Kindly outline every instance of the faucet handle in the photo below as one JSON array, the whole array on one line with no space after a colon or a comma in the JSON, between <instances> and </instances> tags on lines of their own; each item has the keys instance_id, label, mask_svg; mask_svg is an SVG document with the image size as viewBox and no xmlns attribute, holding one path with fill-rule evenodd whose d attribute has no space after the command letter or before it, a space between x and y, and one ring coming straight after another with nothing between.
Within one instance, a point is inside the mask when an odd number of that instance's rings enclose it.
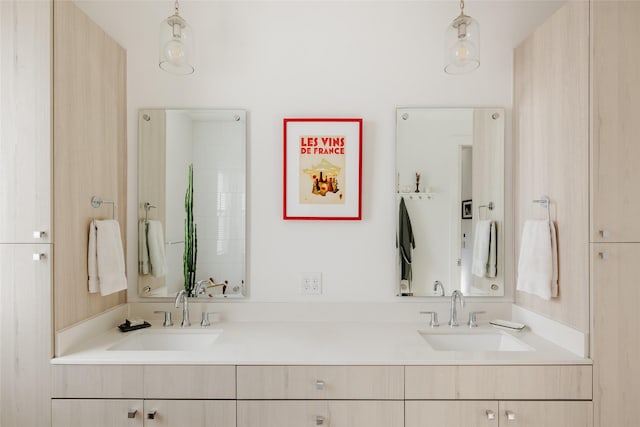
<instances>
[{"instance_id":1,"label":"faucet handle","mask_svg":"<svg viewBox=\"0 0 640 427\"><path fill-rule=\"evenodd\" d=\"M420 314L426 314L431 315L430 319L429 326L433 328L435 327L439 327L438 314L437 312L433 311L423 311L425 312L420 312Z\"/></svg>"},{"instance_id":2,"label":"faucet handle","mask_svg":"<svg viewBox=\"0 0 640 427\"><path fill-rule=\"evenodd\" d=\"M473 312L469 312L469 319L467 323L467 324L469 328L473 328L478 327L477 320L477 314L483 314L487 312L483 311L471 311Z\"/></svg>"},{"instance_id":3,"label":"faucet handle","mask_svg":"<svg viewBox=\"0 0 640 427\"><path fill-rule=\"evenodd\" d=\"M212 314L217 314L217 312L202 312L201 328L202 327L207 327L211 325L209 318L209 315Z\"/></svg>"},{"instance_id":4,"label":"faucet handle","mask_svg":"<svg viewBox=\"0 0 640 427\"><path fill-rule=\"evenodd\" d=\"M173 326L172 317L172 312L170 311L157 310L153 312L155 313L153 314L158 314L163 313L164 315L164 319L163 326L166 327Z\"/></svg>"}]
</instances>

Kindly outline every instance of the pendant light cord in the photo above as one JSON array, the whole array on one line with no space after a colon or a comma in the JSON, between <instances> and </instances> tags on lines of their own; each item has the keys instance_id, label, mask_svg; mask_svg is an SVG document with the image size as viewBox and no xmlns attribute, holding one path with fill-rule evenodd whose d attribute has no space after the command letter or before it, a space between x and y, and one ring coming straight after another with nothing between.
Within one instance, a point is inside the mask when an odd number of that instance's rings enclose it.
<instances>
[{"instance_id":1,"label":"pendant light cord","mask_svg":"<svg viewBox=\"0 0 640 427\"><path fill-rule=\"evenodd\" d=\"M179 5L178 0L176 0L174 6L175 10L175 14L178 15L179 15ZM461 0L462 4L464 2Z\"/></svg>"},{"instance_id":2,"label":"pendant light cord","mask_svg":"<svg viewBox=\"0 0 640 427\"><path fill-rule=\"evenodd\" d=\"M464 0L460 0L460 3L461 15L465 14L464 13ZM176 4L177 2L177 0L176 0Z\"/></svg>"}]
</instances>

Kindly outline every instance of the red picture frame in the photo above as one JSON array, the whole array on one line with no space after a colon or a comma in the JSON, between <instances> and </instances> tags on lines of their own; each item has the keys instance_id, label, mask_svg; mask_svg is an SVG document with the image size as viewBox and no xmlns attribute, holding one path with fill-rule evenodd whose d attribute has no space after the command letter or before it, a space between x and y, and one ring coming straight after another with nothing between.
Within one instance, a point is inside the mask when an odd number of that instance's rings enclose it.
<instances>
[{"instance_id":1,"label":"red picture frame","mask_svg":"<svg viewBox=\"0 0 640 427\"><path fill-rule=\"evenodd\" d=\"M283 220L361 220L362 143L363 123L362 118L285 118L283 122L284 146L284 169Z\"/></svg>"}]
</instances>

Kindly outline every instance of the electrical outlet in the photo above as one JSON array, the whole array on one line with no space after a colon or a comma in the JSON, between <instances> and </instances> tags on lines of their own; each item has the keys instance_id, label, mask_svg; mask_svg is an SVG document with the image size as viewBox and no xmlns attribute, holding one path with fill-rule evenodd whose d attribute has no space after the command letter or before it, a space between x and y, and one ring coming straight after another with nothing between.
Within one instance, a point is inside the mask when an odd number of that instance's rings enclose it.
<instances>
[{"instance_id":1,"label":"electrical outlet","mask_svg":"<svg viewBox=\"0 0 640 427\"><path fill-rule=\"evenodd\" d=\"M301 273L301 293L309 295L318 295L322 294L322 276L321 272L309 272L305 273Z\"/></svg>"}]
</instances>

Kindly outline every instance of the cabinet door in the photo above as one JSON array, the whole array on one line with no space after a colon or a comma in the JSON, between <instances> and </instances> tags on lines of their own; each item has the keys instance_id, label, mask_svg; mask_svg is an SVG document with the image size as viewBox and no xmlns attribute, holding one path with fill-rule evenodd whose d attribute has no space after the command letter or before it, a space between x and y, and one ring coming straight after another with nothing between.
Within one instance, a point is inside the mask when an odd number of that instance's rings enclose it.
<instances>
[{"instance_id":1,"label":"cabinet door","mask_svg":"<svg viewBox=\"0 0 640 427\"><path fill-rule=\"evenodd\" d=\"M498 427L498 401L435 401L405 401L405 427Z\"/></svg>"},{"instance_id":2,"label":"cabinet door","mask_svg":"<svg viewBox=\"0 0 640 427\"><path fill-rule=\"evenodd\" d=\"M640 111L640 81L637 77L640 72L640 58L636 55L630 55L622 40L638 40L640 36L640 1L593 1L592 6L592 112L593 116L592 149L592 211L591 242L640 242L640 224L636 214L640 209L640 192L636 189L640 178L640 145L637 134Z\"/></svg>"},{"instance_id":3,"label":"cabinet door","mask_svg":"<svg viewBox=\"0 0 640 427\"><path fill-rule=\"evenodd\" d=\"M500 401L499 405L500 417L499 427L593 427L593 409L592 402L587 401ZM611 423L606 425L613 426L622 426L622 424Z\"/></svg>"},{"instance_id":4,"label":"cabinet door","mask_svg":"<svg viewBox=\"0 0 640 427\"><path fill-rule=\"evenodd\" d=\"M51 401L52 409L52 427L143 427L143 404L141 400L114 400L100 399L96 400L86 399L54 399Z\"/></svg>"},{"instance_id":5,"label":"cabinet door","mask_svg":"<svg viewBox=\"0 0 640 427\"><path fill-rule=\"evenodd\" d=\"M50 359L52 351L51 338L51 245L11 244L0 244L0 425L4 427L15 426L33 427L50 425ZM40 259L34 260L34 254Z\"/></svg>"},{"instance_id":6,"label":"cabinet door","mask_svg":"<svg viewBox=\"0 0 640 427\"><path fill-rule=\"evenodd\" d=\"M144 427L236 427L236 404L234 400L226 401L198 400L144 400Z\"/></svg>"},{"instance_id":7,"label":"cabinet door","mask_svg":"<svg viewBox=\"0 0 640 427\"><path fill-rule=\"evenodd\" d=\"M238 427L305 427L310 426L345 427L404 427L404 401L315 401L238 401Z\"/></svg>"},{"instance_id":8,"label":"cabinet door","mask_svg":"<svg viewBox=\"0 0 640 427\"><path fill-rule=\"evenodd\" d=\"M638 282L640 275L640 244L601 244L593 244L592 263L592 284L593 294L592 357L594 361L594 388L595 422L597 426L628 426L637 425L640 418L640 379L640 337L636 320L640 298L640 286Z\"/></svg>"},{"instance_id":9,"label":"cabinet door","mask_svg":"<svg viewBox=\"0 0 640 427\"><path fill-rule=\"evenodd\" d=\"M51 1L25 2L27 1L0 1L0 73L2 77L0 103L0 243L50 243L51 199L51 32ZM36 231L46 232L43 236L33 237Z\"/></svg>"}]
</instances>

